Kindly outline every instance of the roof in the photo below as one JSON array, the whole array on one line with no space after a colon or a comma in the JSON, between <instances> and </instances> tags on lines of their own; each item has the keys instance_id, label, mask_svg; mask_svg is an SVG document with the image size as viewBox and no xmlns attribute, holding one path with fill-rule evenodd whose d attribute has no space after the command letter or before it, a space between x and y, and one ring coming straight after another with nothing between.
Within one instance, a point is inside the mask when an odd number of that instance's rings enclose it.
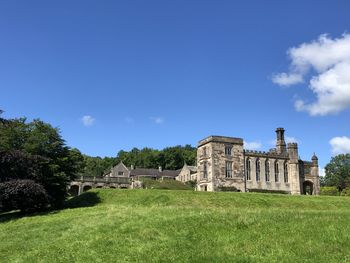
<instances>
[{"instance_id":1,"label":"roof","mask_svg":"<svg viewBox=\"0 0 350 263\"><path fill-rule=\"evenodd\" d=\"M199 147L208 143L211 142L225 143L236 144L243 145L243 139L241 138L230 137L220 136L210 136L198 142L198 147Z\"/></svg>"},{"instance_id":2,"label":"roof","mask_svg":"<svg viewBox=\"0 0 350 263\"><path fill-rule=\"evenodd\" d=\"M174 178L179 174L180 170L166 170L160 171L157 169L138 168L136 168L130 171L130 176L153 176L158 178L163 177L174 177Z\"/></svg>"}]
</instances>

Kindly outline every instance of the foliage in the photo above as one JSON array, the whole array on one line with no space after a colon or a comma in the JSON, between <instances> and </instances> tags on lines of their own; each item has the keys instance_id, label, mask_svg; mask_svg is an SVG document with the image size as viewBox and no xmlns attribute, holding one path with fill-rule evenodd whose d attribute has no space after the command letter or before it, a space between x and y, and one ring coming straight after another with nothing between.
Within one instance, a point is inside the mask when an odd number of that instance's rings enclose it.
<instances>
[{"instance_id":1,"label":"foliage","mask_svg":"<svg viewBox=\"0 0 350 263\"><path fill-rule=\"evenodd\" d=\"M350 188L347 188L343 189L340 195L343 196L350 196Z\"/></svg>"},{"instance_id":2,"label":"foliage","mask_svg":"<svg viewBox=\"0 0 350 263\"><path fill-rule=\"evenodd\" d=\"M66 185L79 173L82 168L82 157L80 152L76 149L71 150L65 143L60 134L60 131L49 124L37 119L27 123L25 118L7 120L6 123L0 123L0 181L6 181L12 179L31 179L40 184L43 185L49 197L50 204L54 207L60 207L65 199L66 195Z\"/></svg>"},{"instance_id":3,"label":"foliage","mask_svg":"<svg viewBox=\"0 0 350 263\"><path fill-rule=\"evenodd\" d=\"M338 189L336 188L338 187L332 186L322 186L324 187L320 187L320 195L333 196L339 196L340 193Z\"/></svg>"},{"instance_id":4,"label":"foliage","mask_svg":"<svg viewBox=\"0 0 350 263\"><path fill-rule=\"evenodd\" d=\"M226 186L220 186L219 188L218 186L218 191L227 192L240 192L240 190L233 186L230 187Z\"/></svg>"},{"instance_id":5,"label":"foliage","mask_svg":"<svg viewBox=\"0 0 350 263\"><path fill-rule=\"evenodd\" d=\"M90 199L92 193L96 193L100 201L92 207L83 207L75 209L65 209L52 213L20 218L14 216L12 221L7 214L0 216L0 253L2 262L117 262L260 262L264 263L277 262L316 262L321 263L348 262L350 253L350 203L348 198L320 196L301 196L234 193L156 190L132 190L102 189L89 191L78 197Z\"/></svg>"},{"instance_id":6,"label":"foliage","mask_svg":"<svg viewBox=\"0 0 350 263\"><path fill-rule=\"evenodd\" d=\"M148 178L144 178L140 181L142 181L143 188L150 189L158 189L177 190L193 190L193 188L192 187L181 182L180 181L167 179L161 180L153 180Z\"/></svg>"},{"instance_id":7,"label":"foliage","mask_svg":"<svg viewBox=\"0 0 350 263\"><path fill-rule=\"evenodd\" d=\"M1 183L0 184L0 202L1 206L0 209L3 211L20 210L23 212L29 212L40 211L48 207L48 196L43 186L31 180L13 180Z\"/></svg>"},{"instance_id":8,"label":"foliage","mask_svg":"<svg viewBox=\"0 0 350 263\"><path fill-rule=\"evenodd\" d=\"M350 186L350 154L341 154L334 157L332 157L331 162L326 165L325 170L325 185L328 186L333 186L337 187L339 191L341 191L346 188Z\"/></svg>"},{"instance_id":9,"label":"foliage","mask_svg":"<svg viewBox=\"0 0 350 263\"><path fill-rule=\"evenodd\" d=\"M188 186L192 188L190 189L196 189L197 183L197 181L195 180L191 180L186 182L185 181L185 185L189 185Z\"/></svg>"},{"instance_id":10,"label":"foliage","mask_svg":"<svg viewBox=\"0 0 350 263\"><path fill-rule=\"evenodd\" d=\"M289 192L281 190L276 190L260 189L249 189L249 192L258 193L265 193L280 194L289 194Z\"/></svg>"},{"instance_id":11,"label":"foliage","mask_svg":"<svg viewBox=\"0 0 350 263\"><path fill-rule=\"evenodd\" d=\"M152 168L157 169L160 165L163 169L174 170L182 168L185 162L189 165L194 165L196 160L196 148L189 145L182 146L168 147L162 150L158 150L146 147L142 149L134 148L129 151L120 150L115 158L111 157L93 157L84 155L83 166L82 172L84 176L93 176L98 177L109 171L114 166L120 162L122 162L128 167L135 166L133 167L148 168Z\"/></svg>"}]
</instances>

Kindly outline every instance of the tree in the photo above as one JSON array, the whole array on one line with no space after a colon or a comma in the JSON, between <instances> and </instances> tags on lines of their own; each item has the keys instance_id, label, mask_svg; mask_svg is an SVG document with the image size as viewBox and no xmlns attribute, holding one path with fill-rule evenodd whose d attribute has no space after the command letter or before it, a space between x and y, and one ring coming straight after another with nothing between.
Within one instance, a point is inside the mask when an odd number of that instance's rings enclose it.
<instances>
[{"instance_id":1,"label":"tree","mask_svg":"<svg viewBox=\"0 0 350 263\"><path fill-rule=\"evenodd\" d=\"M12 179L31 179L43 186L48 194L49 201L52 207L60 207L65 199L66 195L66 187L68 183L74 179L77 174L81 171L81 163L82 157L80 152L76 150L71 150L65 143L60 134L59 129L53 127L49 124L37 119L27 123L24 117L19 119L11 119L0 123L0 180L4 181Z\"/></svg>"},{"instance_id":2,"label":"tree","mask_svg":"<svg viewBox=\"0 0 350 263\"><path fill-rule=\"evenodd\" d=\"M36 183L32 180L12 180L0 184L0 211L8 211L20 209L23 212L30 212L39 211L43 210L47 208L49 203L48 196L44 187L40 184Z\"/></svg>"},{"instance_id":3,"label":"tree","mask_svg":"<svg viewBox=\"0 0 350 263\"><path fill-rule=\"evenodd\" d=\"M339 191L341 191L346 188L350 186L350 154L341 154L334 157L332 157L331 162L326 165L325 170L325 185L329 186L333 186L337 187Z\"/></svg>"}]
</instances>

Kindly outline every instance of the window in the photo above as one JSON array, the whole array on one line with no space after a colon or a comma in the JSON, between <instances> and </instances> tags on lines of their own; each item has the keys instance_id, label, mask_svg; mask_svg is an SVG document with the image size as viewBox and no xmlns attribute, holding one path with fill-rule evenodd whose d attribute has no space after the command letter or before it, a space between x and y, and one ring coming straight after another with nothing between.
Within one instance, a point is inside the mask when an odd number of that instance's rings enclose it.
<instances>
[{"instance_id":1,"label":"window","mask_svg":"<svg viewBox=\"0 0 350 263\"><path fill-rule=\"evenodd\" d=\"M246 161L246 178L247 180L251 180L251 163L249 157Z\"/></svg>"},{"instance_id":2,"label":"window","mask_svg":"<svg viewBox=\"0 0 350 263\"><path fill-rule=\"evenodd\" d=\"M207 155L206 148L207 147L203 147L202 154L204 156L206 156Z\"/></svg>"},{"instance_id":3,"label":"window","mask_svg":"<svg viewBox=\"0 0 350 263\"><path fill-rule=\"evenodd\" d=\"M275 166L274 164L275 168L275 182L279 182L279 165L277 159L275 162Z\"/></svg>"},{"instance_id":4,"label":"window","mask_svg":"<svg viewBox=\"0 0 350 263\"><path fill-rule=\"evenodd\" d=\"M118 176L123 176L124 174L124 172L122 171L118 171Z\"/></svg>"},{"instance_id":5,"label":"window","mask_svg":"<svg viewBox=\"0 0 350 263\"><path fill-rule=\"evenodd\" d=\"M288 165L286 161L284 164L284 182L287 183L288 183Z\"/></svg>"},{"instance_id":6,"label":"window","mask_svg":"<svg viewBox=\"0 0 350 263\"><path fill-rule=\"evenodd\" d=\"M225 170L225 177L228 178L232 178L233 174L232 169L232 162L228 161L226 161Z\"/></svg>"},{"instance_id":7,"label":"window","mask_svg":"<svg viewBox=\"0 0 350 263\"><path fill-rule=\"evenodd\" d=\"M270 164L268 160L266 160L265 163L265 181L268 182L270 181Z\"/></svg>"},{"instance_id":8,"label":"window","mask_svg":"<svg viewBox=\"0 0 350 263\"><path fill-rule=\"evenodd\" d=\"M232 147L230 146L225 146L225 155L231 156L232 154Z\"/></svg>"},{"instance_id":9,"label":"window","mask_svg":"<svg viewBox=\"0 0 350 263\"><path fill-rule=\"evenodd\" d=\"M203 167L203 178L207 179L206 178L208 177L207 170L207 164L208 163L204 162Z\"/></svg>"},{"instance_id":10,"label":"window","mask_svg":"<svg viewBox=\"0 0 350 263\"><path fill-rule=\"evenodd\" d=\"M256 181L260 181L260 161L258 158L256 161Z\"/></svg>"}]
</instances>

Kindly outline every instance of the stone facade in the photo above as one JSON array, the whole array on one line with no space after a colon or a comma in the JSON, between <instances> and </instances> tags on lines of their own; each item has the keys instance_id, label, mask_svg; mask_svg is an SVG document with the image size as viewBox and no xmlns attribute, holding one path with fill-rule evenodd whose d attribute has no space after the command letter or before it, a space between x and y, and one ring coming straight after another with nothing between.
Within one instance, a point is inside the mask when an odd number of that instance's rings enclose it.
<instances>
[{"instance_id":1,"label":"stone facade","mask_svg":"<svg viewBox=\"0 0 350 263\"><path fill-rule=\"evenodd\" d=\"M311 161L304 161L299 159L298 150L298 145L295 143L285 143L283 127L276 130L276 147L267 152L245 150L243 144L243 139L230 137L216 136L210 136L202 140L198 143L197 156L197 169L196 178L198 191L218 191L226 189L236 189L241 192L256 191L281 191L293 194L319 194L319 174L318 161L316 155L313 156ZM178 178L176 179L185 182L188 177Z\"/></svg>"}]
</instances>

